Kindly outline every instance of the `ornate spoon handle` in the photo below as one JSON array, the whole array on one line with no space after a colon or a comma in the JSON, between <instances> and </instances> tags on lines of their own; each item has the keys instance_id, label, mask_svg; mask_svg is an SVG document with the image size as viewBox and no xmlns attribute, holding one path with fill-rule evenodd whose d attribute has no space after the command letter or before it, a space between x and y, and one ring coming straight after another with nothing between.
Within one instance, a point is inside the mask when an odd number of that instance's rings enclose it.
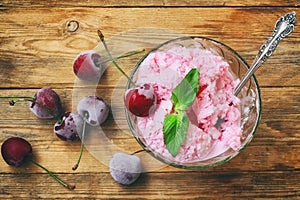
<instances>
[{"instance_id":1,"label":"ornate spoon handle","mask_svg":"<svg viewBox=\"0 0 300 200\"><path fill-rule=\"evenodd\" d=\"M241 81L235 89L235 90L234 94L237 96L246 83L251 77L254 73L270 56L274 51L276 48L278 44L282 39L290 34L294 29L294 27L296 19L296 14L297 13L293 12L287 14L279 19L276 23L274 30L271 36L262 46L258 52L257 56L252 65L244 76Z\"/></svg>"}]
</instances>

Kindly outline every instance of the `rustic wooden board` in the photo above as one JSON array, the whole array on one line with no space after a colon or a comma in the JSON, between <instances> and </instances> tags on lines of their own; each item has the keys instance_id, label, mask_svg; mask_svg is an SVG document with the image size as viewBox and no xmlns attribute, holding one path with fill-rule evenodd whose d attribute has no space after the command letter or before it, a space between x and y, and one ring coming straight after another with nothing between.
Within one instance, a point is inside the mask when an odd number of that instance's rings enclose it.
<instances>
[{"instance_id":1,"label":"rustic wooden board","mask_svg":"<svg viewBox=\"0 0 300 200\"><path fill-rule=\"evenodd\" d=\"M166 28L185 35L197 35L212 38L230 46L238 52L247 62L251 63L261 45L271 35L275 22L279 17L292 10L299 11L298 7L294 9L284 8L272 12L268 9L254 8L244 10L239 8L187 8L148 8L92 9L88 8L68 9L49 8L45 9L25 9L16 9L5 11L0 15L1 21L0 36L1 40L0 53L0 63L3 67L1 71L1 88L36 88L40 85L50 85L54 87L72 87L75 77L72 71L73 59L82 51L95 48L99 41L96 32L100 27L108 39L116 34L143 27ZM290 37L282 42L274 54L256 74L261 86L299 86L299 75L300 33L297 28ZM67 25L70 20L77 20L80 28L75 32L69 33ZM139 57L124 64L125 71L131 70ZM138 42L143 33L137 33L131 36L132 42ZM117 73L112 73L111 76L121 76ZM298 19L296 26L300 24Z\"/></svg>"},{"instance_id":2,"label":"rustic wooden board","mask_svg":"<svg viewBox=\"0 0 300 200\"><path fill-rule=\"evenodd\" d=\"M128 199L222 199L263 199L300 199L300 192L300 155L300 101L299 97L300 91L299 61L300 49L300 30L296 28L294 32L278 46L277 50L256 74L261 87L262 103L262 111L261 122L255 136L249 146L236 157L224 165L200 171L189 171L171 167L166 167L144 174L133 186L123 187L112 180L106 162L97 160L86 148L77 172L73 172L71 168L77 159L80 142L70 143L59 140L53 133L54 120L39 120L29 111L27 102L21 102L10 108L6 100L0 99L0 142L11 136L20 136L28 139L32 144L36 160L68 182L77 185L76 191L67 191L41 170L31 164L15 169L7 165L0 158L0 199L7 199ZM32 0L18 1L4 1L0 1L0 95L32 95L41 87L52 87L61 97L65 110L74 110L76 106L73 101L75 90L86 90L82 85L78 85L72 70L73 59L81 51L95 48L99 41L97 31L100 27L108 40L121 33L145 27L168 30L165 34L147 36L153 39L173 37L177 35L198 35L212 38L225 43L233 48L249 63L253 60L260 46L270 34L278 17L292 11L299 13L299 0L283 1L276 0L258 1L225 0L207 1L156 1L104 1L100 3L93 0L86 2L49 0L45 2ZM111 115L103 128L111 142L130 152L140 149L139 145L126 129L127 134L121 134ZM111 64L96 89L96 94L109 100L121 75ZM143 54L118 61L125 71L130 72ZM135 32L125 41L143 43L146 32ZM72 33L73 26L68 25L73 19L79 23L79 28ZM127 127L126 119L120 119L121 127ZM113 50L119 46L110 46ZM300 25L297 19L296 27Z\"/></svg>"},{"instance_id":3,"label":"rustic wooden board","mask_svg":"<svg viewBox=\"0 0 300 200\"><path fill-rule=\"evenodd\" d=\"M299 0L290 0L286 1L278 0L257 0L259 1L251 0L246 1L242 0L216 0L212 1L206 0L153 0L109 0L103 1L95 0L85 1L79 2L75 0L60 1L52 0L43 1L33 0L25 0L21 1L15 0L3 0L0 6L3 6L4 8L19 7L154 7L177 6L181 7L198 6L259 6L268 6L272 7L279 6L299 6L300 3Z\"/></svg>"},{"instance_id":4,"label":"rustic wooden board","mask_svg":"<svg viewBox=\"0 0 300 200\"><path fill-rule=\"evenodd\" d=\"M262 88L262 111L261 122L254 138L248 147L237 157L223 167L215 170L222 170L230 171L234 170L241 171L245 170L250 171L257 169L264 170L278 169L289 170L298 169L300 165L298 156L300 152L299 146L300 142L299 136L300 132L299 118L300 114L299 100L300 88L284 88ZM66 173L70 171L72 164L76 159L80 146L80 142L70 143L59 140L53 133L53 126L56 120L42 120L35 117L28 108L27 103L21 103L17 104L13 107L8 106L7 101L0 100L0 139L4 140L9 137L18 136L28 138L32 143L38 159L47 166L54 170L58 170ZM124 134L120 129L113 121L114 120L111 115L103 127L104 132L111 141L122 149L131 153L141 148L131 134L124 117L122 122L122 126L127 134ZM66 110L72 110L72 89L57 89L57 93L62 95ZM82 169L85 173L98 168L96 164L104 164L98 161L94 164L88 161L93 157L86 151L82 164ZM2 160L0 167L0 171L11 171L10 167L6 166ZM21 91L20 95L34 93L34 89L28 90L14 90L14 92ZM3 93L8 95L11 90L2 90ZM107 171L106 166L102 166L101 170ZM239 163L249 163L240 167ZM52 156L57 157L53 163ZM67 157L70 162L64 162ZM97 94L105 94L98 91ZM171 171L179 170L175 168ZM286 160L287 156L290 159Z\"/></svg>"},{"instance_id":5,"label":"rustic wooden board","mask_svg":"<svg viewBox=\"0 0 300 200\"><path fill-rule=\"evenodd\" d=\"M1 174L1 180L7 182L8 187L1 187L0 198L37 199L45 198L54 199L64 199L68 198L75 199L99 199L100 197L104 199L201 199L213 199L217 198L234 199L248 198L253 199L260 199L264 198L271 199L297 199L300 194L299 192L300 188L298 182L300 175L299 171L287 171L278 173L273 171L259 172L227 172L223 173L211 171L205 172L170 173L166 173L163 177L161 173L153 173L143 174L137 182L129 187L120 185L112 181L109 174L96 172L91 173L73 174L58 174L70 183L76 183L77 189L74 191L69 191L56 183L51 178L44 174ZM46 192L51 190L51 196Z\"/></svg>"}]
</instances>

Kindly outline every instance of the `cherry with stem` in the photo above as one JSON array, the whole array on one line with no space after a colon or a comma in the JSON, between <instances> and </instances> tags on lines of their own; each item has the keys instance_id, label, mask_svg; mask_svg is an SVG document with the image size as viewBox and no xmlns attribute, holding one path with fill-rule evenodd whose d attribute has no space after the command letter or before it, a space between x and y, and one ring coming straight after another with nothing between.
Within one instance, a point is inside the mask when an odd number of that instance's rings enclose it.
<instances>
[{"instance_id":1,"label":"cherry with stem","mask_svg":"<svg viewBox=\"0 0 300 200\"><path fill-rule=\"evenodd\" d=\"M101 65L99 64L104 64L111 61L116 61L123 58L130 57L137 54L141 53L145 51L145 49L141 49L143 50L139 50L131 52L127 54L124 54L120 56L114 57L112 57L104 61L97 63L95 64Z\"/></svg>"},{"instance_id":2,"label":"cherry with stem","mask_svg":"<svg viewBox=\"0 0 300 200\"><path fill-rule=\"evenodd\" d=\"M135 84L130 78L122 69L117 63L115 59L112 57L111 53L108 48L105 40L104 37L103 33L99 30L98 31L98 35L108 55L110 59L114 65L128 80L135 86L136 86Z\"/></svg>"},{"instance_id":3,"label":"cherry with stem","mask_svg":"<svg viewBox=\"0 0 300 200\"><path fill-rule=\"evenodd\" d=\"M81 160L82 155L84 146L84 140L85 136L86 128L88 113L86 112L84 116L83 122L83 126L81 140L81 144L79 156L77 162L72 168L73 171L75 171L78 167Z\"/></svg>"},{"instance_id":4,"label":"cherry with stem","mask_svg":"<svg viewBox=\"0 0 300 200\"><path fill-rule=\"evenodd\" d=\"M48 114L52 116L52 118L57 119L58 122L61 122L61 119L57 116L55 116L51 110L49 108L42 104L34 100L35 98L34 96L30 97L16 96L11 96L3 97L5 96L0 96L0 98L9 98L14 100L10 100L9 103L10 106L14 106L16 103L24 101L28 101L36 104L39 106L44 109L44 111L48 113ZM13 98L17 98L18 99L13 99Z\"/></svg>"},{"instance_id":5,"label":"cherry with stem","mask_svg":"<svg viewBox=\"0 0 300 200\"><path fill-rule=\"evenodd\" d=\"M24 101L28 101L36 104L40 106L49 114L53 116L54 119L55 116L54 115L49 108L48 108L44 105L43 105L33 99L36 97L29 97L13 96L5 97L1 96L0 98L17 98L19 99L14 99L10 101L9 102L10 105L13 106L17 103L20 102Z\"/></svg>"},{"instance_id":6,"label":"cherry with stem","mask_svg":"<svg viewBox=\"0 0 300 200\"><path fill-rule=\"evenodd\" d=\"M99 126L106 121L107 118L109 114L109 107L107 103L103 99L99 97L94 95L89 95L91 96L86 96L80 100L77 106L78 115L81 117L83 125L82 124L81 144L80 153L77 162L72 169L75 170L78 168L82 155L84 146L84 142L86 133L86 126L89 125L93 127Z\"/></svg>"},{"instance_id":7,"label":"cherry with stem","mask_svg":"<svg viewBox=\"0 0 300 200\"><path fill-rule=\"evenodd\" d=\"M103 33L99 30L98 31L98 35L104 47L112 62L115 66L128 80L135 88L129 89L125 94L125 105L131 113L139 117L143 117L148 116L155 111L157 102L157 96L155 93L153 86L149 84L144 84L138 87L131 79L121 68L113 58L109 50L105 41Z\"/></svg>"},{"instance_id":8,"label":"cherry with stem","mask_svg":"<svg viewBox=\"0 0 300 200\"><path fill-rule=\"evenodd\" d=\"M70 190L74 190L75 186L74 185L70 185L66 183L63 181L53 173L32 159L32 147L30 143L26 140L20 137L12 137L4 141L1 147L1 153L4 160L8 165L15 167L19 167L25 163L26 162L30 162L42 169L59 183L66 188Z\"/></svg>"},{"instance_id":9,"label":"cherry with stem","mask_svg":"<svg viewBox=\"0 0 300 200\"><path fill-rule=\"evenodd\" d=\"M9 100L9 105L14 106L15 104L15 103L23 101L28 101L33 102L35 97L33 96L0 96L0 98L5 99L14 99L10 101Z\"/></svg>"},{"instance_id":10,"label":"cherry with stem","mask_svg":"<svg viewBox=\"0 0 300 200\"><path fill-rule=\"evenodd\" d=\"M74 61L73 66L73 70L76 76L80 79L86 81L99 81L99 80L103 74L106 68L104 64L110 61L114 61L114 62L119 59L131 56L140 53L144 51L144 49L142 50L136 51L113 58L111 57L105 60L102 58L98 52L94 50L90 50L84 51L77 55L77 56Z\"/></svg>"},{"instance_id":11,"label":"cherry with stem","mask_svg":"<svg viewBox=\"0 0 300 200\"><path fill-rule=\"evenodd\" d=\"M39 167L45 171L53 178L59 183L66 188L70 190L74 190L75 189L75 185L70 185L66 183L63 181L53 173L47 169L43 166L33 160L29 160L30 162Z\"/></svg>"},{"instance_id":12,"label":"cherry with stem","mask_svg":"<svg viewBox=\"0 0 300 200\"><path fill-rule=\"evenodd\" d=\"M34 96L0 96L1 100L2 98L8 99L6 98L14 99L8 102L12 106L13 106L18 102L26 101L31 102L29 108L33 113L34 114L39 118L45 119L58 118L59 116L62 112L63 111L62 106L60 99L58 95L55 91L50 88L46 88L44 87L39 90Z\"/></svg>"}]
</instances>

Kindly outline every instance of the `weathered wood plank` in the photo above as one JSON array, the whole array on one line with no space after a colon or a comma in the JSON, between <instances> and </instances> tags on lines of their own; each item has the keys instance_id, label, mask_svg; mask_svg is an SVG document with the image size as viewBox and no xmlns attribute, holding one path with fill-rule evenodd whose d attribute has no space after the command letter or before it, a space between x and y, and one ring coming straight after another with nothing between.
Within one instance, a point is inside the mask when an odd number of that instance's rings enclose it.
<instances>
[{"instance_id":1,"label":"weathered wood plank","mask_svg":"<svg viewBox=\"0 0 300 200\"><path fill-rule=\"evenodd\" d=\"M283 8L279 9L259 8L242 9L238 8L122 8L118 9L108 8L91 9L87 8L64 9L52 8L37 8L33 9L13 9L1 12L0 36L1 40L0 51L0 79L2 88L37 88L41 85L49 85L62 88L73 86L75 77L72 70L73 61L77 54L85 50L95 48L99 40L96 33L97 29L101 28L108 40L114 36L135 29L149 27L167 30L167 36L148 35L142 31L137 32L122 40L130 44L143 42L146 36L154 40L158 37L175 37L181 34L188 35L198 35L215 39L232 47L250 64L253 60L260 46L271 33L275 22L277 18L292 10L299 11L299 8ZM296 29L293 33L281 43L273 55L256 74L261 86L299 86L299 75L300 31ZM122 65L126 71L130 71L141 56L139 55L134 58L129 58L123 61ZM79 29L74 32L68 32L68 23L71 19L79 22ZM109 76L110 81L115 79L121 75L113 71ZM129 45L128 50L136 50ZM110 46L111 50L119 47ZM296 26L300 23L298 19Z\"/></svg>"},{"instance_id":2,"label":"weathered wood plank","mask_svg":"<svg viewBox=\"0 0 300 200\"><path fill-rule=\"evenodd\" d=\"M300 176L300 171L287 171L283 172L279 171L253 172L227 172L223 173L211 171L212 172L187 172L181 173L153 173L143 174L136 183L130 186L122 186L114 182L108 173L102 173L98 172L77 174L58 174L70 183L76 183L76 188L73 192L62 187L45 174L33 174L29 173L23 174L1 174L1 180L0 198L3 199L64 199L68 198L77 199L169 199L213 199L217 198L236 199L246 198L257 199L267 198L268 199L298 199L300 195L300 186L298 183ZM51 196L49 196L49 191L51 191Z\"/></svg>"},{"instance_id":3,"label":"weathered wood plank","mask_svg":"<svg viewBox=\"0 0 300 200\"><path fill-rule=\"evenodd\" d=\"M299 103L299 95L300 91L297 86L296 88L263 88L262 91L262 119L256 134L248 147L237 157L232 160L228 163L215 169L217 171L254 171L258 169L262 171L267 170L296 170L300 168L299 152L299 146L300 142L299 137L300 132L299 117L300 110ZM77 159L80 143L70 143L59 140L53 133L53 126L56 120L45 120L37 119L29 110L26 102L25 106L21 103L10 108L6 103L0 101L0 141L4 141L7 137L18 136L26 138L32 143L36 157L39 161L47 166L52 170L66 173L70 172L73 162ZM109 141L121 149L129 153L142 149L131 135L125 119L118 119L118 127L111 116L102 128ZM80 172L101 171L107 171L107 161L99 162L86 150L84 154L81 167L79 169ZM63 95L63 100L67 110L72 108L72 89L57 89L57 93ZM22 95L35 92L35 90L1 90L3 94L9 94L10 92L19 93ZM1 159L0 171L5 172L13 172ZM161 169L164 171L179 171L175 168ZM106 157L100 160L109 159L113 152L108 152ZM107 150L99 142L99 149ZM29 171L33 172L38 169L30 167ZM240 165L240 163L248 163L245 165ZM24 169L19 170L24 171Z\"/></svg>"},{"instance_id":4,"label":"weathered wood plank","mask_svg":"<svg viewBox=\"0 0 300 200\"><path fill-rule=\"evenodd\" d=\"M294 120L299 120L299 101L300 87L282 87L274 88L265 87L261 88L262 108L262 122L277 122L281 120L286 121L290 121L290 123ZM19 102L12 107L8 103L10 99L0 99L0 127L15 127L15 125L21 125L27 127L31 127L43 124L46 126L56 120L41 120L34 116L29 109L29 103L25 102ZM85 95L76 97L77 91L82 91L83 94L96 95L105 99L112 108L123 107L123 101L121 98L115 101L111 102L112 93L119 91L117 94L121 95L125 92L125 88L116 88L118 89L103 86L88 93L82 88L70 88L62 89L52 88L60 95L63 106L66 111L76 111L77 102ZM0 89L1 96L10 96L14 95L31 96L35 94L39 89L19 89L15 90L5 89ZM299 124L291 124L289 128L299 128ZM126 122L125 114L117 120ZM276 127L280 130L280 124ZM9 122L13 120L13 124ZM33 123L26 123L30 121Z\"/></svg>"},{"instance_id":5,"label":"weathered wood plank","mask_svg":"<svg viewBox=\"0 0 300 200\"><path fill-rule=\"evenodd\" d=\"M229 162L221 166L216 167L214 171L242 171L289 170L297 170L300 168L299 155L299 131L295 130L295 134L291 133L288 137L280 133L264 132L266 125L262 123L249 146L236 157ZM21 136L31 142L36 160L50 169L57 172L72 173L71 169L75 163L79 154L80 144L79 142L74 143L61 141L55 136L51 130L45 131L30 130L20 129L14 130L8 129L8 133L2 132L1 142L12 136ZM141 149L135 139L130 135L115 138L110 138L110 143L105 143L106 147L100 144L97 147L97 151L92 150L90 145L84 152L78 172L104 171L108 171L107 167L110 159L115 152L124 151L128 153L132 153ZM17 171L6 165L1 158L0 172L9 172L28 171L35 172L40 170L32 166L21 168ZM164 169L162 165L158 163L154 165L150 165L146 163L146 167L152 167L151 171L155 170L170 171L182 171L176 168L170 168ZM114 145L120 149L107 150L106 146L110 146Z\"/></svg>"},{"instance_id":6,"label":"weathered wood plank","mask_svg":"<svg viewBox=\"0 0 300 200\"><path fill-rule=\"evenodd\" d=\"M85 148L80 166L75 173L71 168L78 157L80 142L70 143L59 140L53 133L54 120L39 120L28 110L28 103L20 103L10 108L6 100L0 99L0 143L10 136L20 136L29 140L33 147L35 160L59 175L62 179L77 186L76 191L67 191L41 170L29 163L20 168L11 168L0 158L0 199L134 199L138 198L151 199L219 199L223 198L234 199L286 199L299 199L300 162L299 158L300 148L299 102L300 86L299 68L300 42L300 31L296 28L294 32L280 44L272 56L256 74L261 87L262 101L262 117L260 125L251 143L241 154L224 165L200 171L190 171L169 167L160 168L145 174L132 186L125 187L115 183L109 174L107 162L113 152L102 151L106 154L99 160ZM43 86L53 87L61 97L66 110L76 110L76 103L72 101L78 88L84 93L86 88L75 84L75 77L72 71L72 61L80 51L94 48L98 42L96 31L101 28L106 37L113 52L126 43L145 44L149 50L149 43L145 42L145 37L152 41L159 41L180 35L199 35L215 39L225 43L233 48L250 64L263 41L269 36L278 17L293 10L299 12L299 0L283 1L276 0L258 1L224 0L208 1L204 0L168 1L138 1L134 0L124 1L95 1L81 2L70 0L62 2L51 0L45 2L33 0L18 1L14 0L10 1L5 0L0 2L0 95L32 95ZM125 118L120 117L118 126L111 116L102 128L110 142L129 153L140 149L139 145L131 135ZM121 75L111 66L97 85L97 94L109 99ZM128 73L142 55L138 55L118 62ZM136 31L126 35L129 31L145 27L168 30L161 34L152 34L146 31ZM72 20L79 22L79 27L74 33L68 23ZM110 40L121 33L127 37L111 42ZM138 45L129 45L128 52Z\"/></svg>"},{"instance_id":7,"label":"weathered wood plank","mask_svg":"<svg viewBox=\"0 0 300 200\"><path fill-rule=\"evenodd\" d=\"M180 6L178 7L191 6L268 6L272 7L277 6L299 6L299 1L297 0L282 1L278 0L264 0L266 1L260 0L257 1L253 0L246 1L240 0L216 0L212 1L206 0L186 0L182 1L178 0L139 0L116 0L100 1L94 0L79 2L75 0L62 1L50 0L45 1L31 0L17 1L19 0L3 0L0 6L3 6L4 8L27 7L153 7L157 7Z\"/></svg>"}]
</instances>

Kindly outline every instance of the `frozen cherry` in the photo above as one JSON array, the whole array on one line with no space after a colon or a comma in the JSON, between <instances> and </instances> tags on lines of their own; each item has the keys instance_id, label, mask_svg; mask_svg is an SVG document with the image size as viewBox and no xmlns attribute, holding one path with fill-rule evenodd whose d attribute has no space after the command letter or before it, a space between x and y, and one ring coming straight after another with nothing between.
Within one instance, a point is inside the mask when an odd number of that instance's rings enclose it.
<instances>
[{"instance_id":1,"label":"frozen cherry","mask_svg":"<svg viewBox=\"0 0 300 200\"><path fill-rule=\"evenodd\" d=\"M85 114L84 112L83 123L81 138L81 145L80 152L77 162L72 168L72 170L74 170L75 171L78 167L81 160L82 155L83 153L84 143L86 128L88 113L86 112Z\"/></svg>"},{"instance_id":2,"label":"frozen cherry","mask_svg":"<svg viewBox=\"0 0 300 200\"><path fill-rule=\"evenodd\" d=\"M10 105L13 106L18 102L23 101L29 101L30 103L29 107L30 109L37 117L42 118L48 119L53 118L57 118L63 111L61 101L59 96L55 91L50 88L42 88L33 96L0 96L0 98L9 98L14 99L9 102Z\"/></svg>"},{"instance_id":3,"label":"frozen cherry","mask_svg":"<svg viewBox=\"0 0 300 200\"><path fill-rule=\"evenodd\" d=\"M65 141L76 141L80 140L80 135L81 137L81 144L80 153L77 162L73 167L72 169L75 170L78 168L82 155L84 144L84 139L86 130L86 126L87 112L84 116L84 118L81 117L77 114L73 112L66 112L61 118L61 119L56 122L54 126L54 133L61 139Z\"/></svg>"},{"instance_id":4,"label":"frozen cherry","mask_svg":"<svg viewBox=\"0 0 300 200\"><path fill-rule=\"evenodd\" d=\"M37 117L49 119L50 118L55 118L61 115L63 111L61 101L59 96L55 91L50 88L41 88L35 95L34 99L32 100L30 104L30 109Z\"/></svg>"},{"instance_id":5,"label":"frozen cherry","mask_svg":"<svg viewBox=\"0 0 300 200\"><path fill-rule=\"evenodd\" d=\"M101 57L96 51L92 50L88 50L81 53L75 58L73 66L73 70L75 74L79 79L84 80L90 81L99 80L105 70L105 66L101 62L102 58Z\"/></svg>"},{"instance_id":6,"label":"frozen cherry","mask_svg":"<svg viewBox=\"0 0 300 200\"><path fill-rule=\"evenodd\" d=\"M73 112L67 112L63 115L62 114L61 119L56 122L54 126L54 133L61 139L65 141L77 141L81 138L79 138L79 134L81 134L83 127L83 119L77 114Z\"/></svg>"},{"instance_id":7,"label":"frozen cherry","mask_svg":"<svg viewBox=\"0 0 300 200\"><path fill-rule=\"evenodd\" d=\"M101 124L107 119L109 112L109 107L107 103L101 98L96 96L86 96L79 101L77 108L78 113L83 119L84 117L84 116L87 112L87 123L92 126L97 126Z\"/></svg>"},{"instance_id":8,"label":"frozen cherry","mask_svg":"<svg viewBox=\"0 0 300 200\"><path fill-rule=\"evenodd\" d=\"M156 103L157 99L152 86L148 84L145 84L140 87L130 90L125 94L125 104L129 110L131 112L137 116L138 116L142 117L147 116L154 111L156 107ZM109 57L114 65L128 80L132 85L136 85L135 84L121 68L113 58L109 50L105 41L104 36L100 30L98 30L98 35Z\"/></svg>"},{"instance_id":9,"label":"frozen cherry","mask_svg":"<svg viewBox=\"0 0 300 200\"><path fill-rule=\"evenodd\" d=\"M111 60L103 60L101 56L94 50L88 50L83 52L82 52L75 58L73 66L73 70L75 74L79 79L87 81L97 81L101 78L106 68L105 62L106 63ZM112 59L113 63L116 60L134 55L142 52L145 50L141 50L139 51L135 51L131 53L125 54Z\"/></svg>"},{"instance_id":10,"label":"frozen cherry","mask_svg":"<svg viewBox=\"0 0 300 200\"><path fill-rule=\"evenodd\" d=\"M110 169L110 173L114 180L119 183L125 185L129 185L136 181L140 175L142 171L142 166L140 158L134 155L124 154L126 153L118 153L114 154L111 160L109 165Z\"/></svg>"},{"instance_id":11,"label":"frozen cherry","mask_svg":"<svg viewBox=\"0 0 300 200\"><path fill-rule=\"evenodd\" d=\"M65 187L71 190L75 189L75 186L69 185L60 179L54 174L48 170L44 167L33 160L32 159L32 147L30 143L24 139L19 137L12 137L4 141L1 147L1 153L4 160L8 165L15 167L20 167L24 162L28 161L34 164L45 171L58 182Z\"/></svg>"},{"instance_id":12,"label":"frozen cherry","mask_svg":"<svg viewBox=\"0 0 300 200\"><path fill-rule=\"evenodd\" d=\"M130 112L135 115L140 117L144 117L149 115L149 114L153 113L156 107L157 100L156 95L152 86L148 84L143 84L142 86L135 88L129 89L125 94L125 105Z\"/></svg>"},{"instance_id":13,"label":"frozen cherry","mask_svg":"<svg viewBox=\"0 0 300 200\"><path fill-rule=\"evenodd\" d=\"M84 117L84 119L77 114L73 112L67 112L55 123L54 128L54 133L61 139L65 141L76 141L80 140L80 135L81 137L81 145L79 157L77 161L77 162L72 169L75 170L78 168L82 156L84 140L86 128L86 123L87 113Z\"/></svg>"}]
</instances>

